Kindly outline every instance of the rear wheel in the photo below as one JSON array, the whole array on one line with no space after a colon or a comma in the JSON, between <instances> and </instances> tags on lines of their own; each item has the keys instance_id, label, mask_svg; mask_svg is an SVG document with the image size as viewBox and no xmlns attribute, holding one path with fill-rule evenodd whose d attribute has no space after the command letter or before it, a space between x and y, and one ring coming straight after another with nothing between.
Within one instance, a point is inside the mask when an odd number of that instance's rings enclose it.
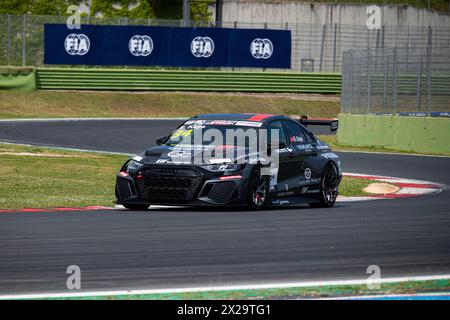
<instances>
[{"instance_id":1,"label":"rear wheel","mask_svg":"<svg viewBox=\"0 0 450 320\"><path fill-rule=\"evenodd\" d=\"M137 211L143 211L148 209L150 205L148 204L123 204L124 207L130 210Z\"/></svg>"},{"instance_id":2,"label":"rear wheel","mask_svg":"<svg viewBox=\"0 0 450 320\"><path fill-rule=\"evenodd\" d=\"M332 207L335 203L336 199L338 195L338 182L339 184L338 173L336 168L332 163L328 163L325 168L323 172L321 180L321 184L319 196L319 203L310 203L309 205L312 207L321 207L323 208L328 207Z\"/></svg>"},{"instance_id":3,"label":"rear wheel","mask_svg":"<svg viewBox=\"0 0 450 320\"><path fill-rule=\"evenodd\" d=\"M261 174L261 167L256 167L252 172L249 182L249 192L247 202L250 209L254 210L258 210L263 208L266 204L269 188L269 181L268 176Z\"/></svg>"}]
</instances>

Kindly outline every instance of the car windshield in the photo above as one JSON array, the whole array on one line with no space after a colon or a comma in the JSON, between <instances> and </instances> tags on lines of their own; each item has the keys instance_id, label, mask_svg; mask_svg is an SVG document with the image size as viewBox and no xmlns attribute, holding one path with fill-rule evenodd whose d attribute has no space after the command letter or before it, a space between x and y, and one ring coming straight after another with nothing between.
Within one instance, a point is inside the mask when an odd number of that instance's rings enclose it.
<instances>
[{"instance_id":1,"label":"car windshield","mask_svg":"<svg viewBox=\"0 0 450 320\"><path fill-rule=\"evenodd\" d=\"M167 145L173 146L194 145L200 145L204 146L213 145L225 145L242 146L251 144L257 142L258 132L263 123L259 122L246 121L224 120L217 119L219 120L189 120L179 127L173 132L165 143Z\"/></svg>"}]
</instances>

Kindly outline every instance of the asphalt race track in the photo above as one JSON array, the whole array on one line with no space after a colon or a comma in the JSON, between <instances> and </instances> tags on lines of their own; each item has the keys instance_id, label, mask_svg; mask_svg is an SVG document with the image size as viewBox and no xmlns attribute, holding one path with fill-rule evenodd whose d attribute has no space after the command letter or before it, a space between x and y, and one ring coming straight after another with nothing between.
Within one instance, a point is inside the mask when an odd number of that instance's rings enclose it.
<instances>
[{"instance_id":1,"label":"asphalt race track","mask_svg":"<svg viewBox=\"0 0 450 320\"><path fill-rule=\"evenodd\" d=\"M340 203L331 209L292 208L257 212L242 212L225 209L157 209L140 212L112 210L81 212L35 213L0 213L0 294L65 291L68 265L78 265L82 270L82 290L161 288L297 281L360 279L367 277L366 270L369 265L380 265L382 277L450 274L450 192L445 190L441 194L408 199ZM140 152L158 137L167 134L179 121L160 120L156 121L110 121L0 122L0 141L132 153ZM340 153L346 172L386 175L432 181L450 185L450 158L356 153Z\"/></svg>"}]
</instances>

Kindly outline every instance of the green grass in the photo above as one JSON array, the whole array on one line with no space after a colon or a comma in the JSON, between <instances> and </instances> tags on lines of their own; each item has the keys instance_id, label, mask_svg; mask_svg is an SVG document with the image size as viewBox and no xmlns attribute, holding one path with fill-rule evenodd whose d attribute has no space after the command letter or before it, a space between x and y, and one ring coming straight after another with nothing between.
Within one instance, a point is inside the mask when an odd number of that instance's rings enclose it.
<instances>
[{"instance_id":1,"label":"green grass","mask_svg":"<svg viewBox=\"0 0 450 320\"><path fill-rule=\"evenodd\" d=\"M336 117L340 108L339 97L335 96L280 94L241 94L207 93L167 92L148 92L136 93L114 92L58 91L35 91L31 92L17 91L0 91L0 119L21 118L106 117L186 117L201 113L234 112L289 114L294 115L307 115L311 117Z\"/></svg>"},{"instance_id":2,"label":"green grass","mask_svg":"<svg viewBox=\"0 0 450 320\"><path fill-rule=\"evenodd\" d=\"M312 298L339 297L362 295L404 294L418 293L441 292L450 292L450 280L433 280L431 281L414 281L391 283L382 283L379 289L369 289L367 285L314 286L314 287L281 288L267 289L241 290L193 292L177 293L152 294L136 295L129 295L107 296L69 298L69 299L84 300L135 300L139 299L146 300L202 300L206 299L210 300L215 299L281 299Z\"/></svg>"},{"instance_id":3,"label":"green grass","mask_svg":"<svg viewBox=\"0 0 450 320\"><path fill-rule=\"evenodd\" d=\"M376 146L371 147L367 147L353 146L340 144L337 140L337 135L320 135L319 138L323 141L330 145L334 151L357 151L370 152L393 153L413 154L424 155L431 155L428 153L414 152L394 149ZM450 154L442 154L436 153L438 154L431 154L434 156L450 156Z\"/></svg>"},{"instance_id":4,"label":"green grass","mask_svg":"<svg viewBox=\"0 0 450 320\"><path fill-rule=\"evenodd\" d=\"M339 187L339 194L343 196L360 196L369 195L369 194L364 192L363 189L375 181L370 180L355 178L344 176Z\"/></svg>"},{"instance_id":5,"label":"green grass","mask_svg":"<svg viewBox=\"0 0 450 320\"><path fill-rule=\"evenodd\" d=\"M0 209L38 208L71 207L81 207L93 205L104 206L112 206L115 199L114 192L115 175L128 156L83 152L76 152L37 147L22 146L7 144L0 144ZM353 196L364 195L363 188L373 181L345 177L340 187L340 194L346 196Z\"/></svg>"},{"instance_id":6,"label":"green grass","mask_svg":"<svg viewBox=\"0 0 450 320\"><path fill-rule=\"evenodd\" d=\"M127 157L126 156L76 152L58 151L42 148L27 147L8 145L0 145L0 208L9 209L17 209L26 207L35 208L68 207L82 207L90 205L98 205L113 206L114 192L115 173ZM35 156L6 154L11 153L31 153Z\"/></svg>"}]
</instances>

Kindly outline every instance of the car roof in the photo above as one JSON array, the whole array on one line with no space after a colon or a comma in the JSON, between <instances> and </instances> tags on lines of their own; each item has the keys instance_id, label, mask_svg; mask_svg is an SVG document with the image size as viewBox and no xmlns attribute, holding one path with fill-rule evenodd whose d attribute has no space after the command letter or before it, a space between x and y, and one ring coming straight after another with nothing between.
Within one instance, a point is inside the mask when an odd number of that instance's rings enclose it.
<instances>
[{"instance_id":1,"label":"car roof","mask_svg":"<svg viewBox=\"0 0 450 320\"><path fill-rule=\"evenodd\" d=\"M191 119L206 120L237 120L246 121L265 122L276 119L290 119L290 117L282 115L265 114L251 113L220 113L216 114L203 114L192 117Z\"/></svg>"}]
</instances>

